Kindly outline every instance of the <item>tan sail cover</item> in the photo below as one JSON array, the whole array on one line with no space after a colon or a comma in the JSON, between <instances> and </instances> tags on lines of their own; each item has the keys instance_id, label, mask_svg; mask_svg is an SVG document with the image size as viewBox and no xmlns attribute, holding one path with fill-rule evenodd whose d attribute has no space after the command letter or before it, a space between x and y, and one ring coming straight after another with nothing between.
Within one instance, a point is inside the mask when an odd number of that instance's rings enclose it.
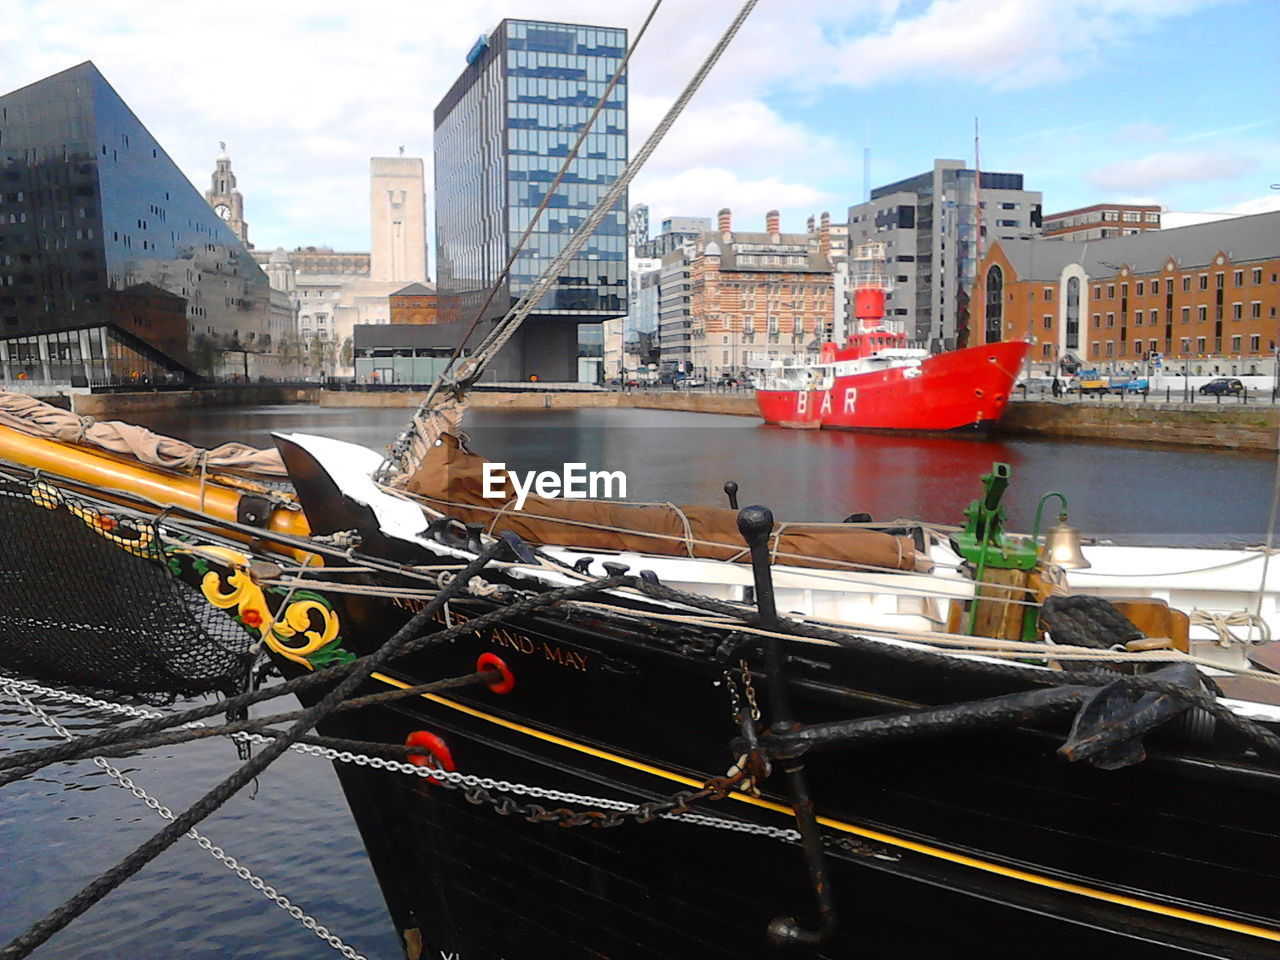
<instances>
[{"instance_id":1,"label":"tan sail cover","mask_svg":"<svg viewBox=\"0 0 1280 960\"><path fill-rule=\"evenodd\" d=\"M504 481L502 498L484 498L484 458L464 448L453 435L444 434L407 482L406 489L458 520L483 524L488 533L512 531L529 543L739 561L749 560L746 547L737 527L737 512L727 508L528 496L521 511L514 510L515 494ZM776 523L771 545L775 563L800 566L865 565L906 570L918 569L913 540L839 523Z\"/></svg>"},{"instance_id":2,"label":"tan sail cover","mask_svg":"<svg viewBox=\"0 0 1280 960\"><path fill-rule=\"evenodd\" d=\"M151 465L187 473L197 473L203 470L229 472L261 477L284 478L287 474L278 450L256 448L240 443L226 443L208 451L180 440L156 434L146 428L118 421L95 421L25 395L0 390L0 425L40 438L88 445Z\"/></svg>"}]
</instances>

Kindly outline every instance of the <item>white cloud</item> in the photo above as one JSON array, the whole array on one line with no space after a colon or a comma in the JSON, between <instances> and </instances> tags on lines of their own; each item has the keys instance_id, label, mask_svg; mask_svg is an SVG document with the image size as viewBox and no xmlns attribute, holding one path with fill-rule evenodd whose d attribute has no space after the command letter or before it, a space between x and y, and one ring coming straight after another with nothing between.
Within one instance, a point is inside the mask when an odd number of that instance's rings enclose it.
<instances>
[{"instance_id":1,"label":"white cloud","mask_svg":"<svg viewBox=\"0 0 1280 960\"><path fill-rule=\"evenodd\" d=\"M395 154L398 145L430 162L434 107L461 71L471 42L506 16L626 25L634 35L652 0L616 0L605 9L595 0L473 0L465 3L369 3L356 8L347 0L222 0L215 6L170 4L161 16L144 0L10 0L0 21L0 92L9 91L91 58L200 190L206 187L219 140L227 141L245 197L252 238L260 247L328 242L353 250L368 246L368 157ZM998 86L1027 85L1078 72L1162 21L1207 5L1205 0L763 0L636 185L630 197L679 214L730 206L756 219L771 205L805 214L825 204L836 213L860 194L860 159L845 126L861 123L857 89L906 78L960 80ZM742 4L739 0L688 0L661 8L630 69L631 145L635 151ZM906 143L903 162L920 169L955 149ZM828 101L822 112L806 115L804 105L822 97ZM847 111L829 109L840 97L849 97Z\"/></svg>"},{"instance_id":2,"label":"white cloud","mask_svg":"<svg viewBox=\"0 0 1280 960\"><path fill-rule=\"evenodd\" d=\"M671 129L650 160L647 172L670 174L692 167L730 167L745 175L770 173L802 166L808 175L815 176L840 164L841 150L835 139L796 122L786 120L763 102L756 100L738 100L716 105L690 105ZM646 122L656 98L640 97L634 104L632 114L632 141L637 147L657 123ZM666 103L662 103L660 112L665 112Z\"/></svg>"},{"instance_id":3,"label":"white cloud","mask_svg":"<svg viewBox=\"0 0 1280 960\"><path fill-rule=\"evenodd\" d=\"M1181 16L1217 0L955 0L932 0L915 13L892 17L879 30L842 44L837 55L840 80L856 87L867 87L887 80L955 78L1006 88L1034 86L1076 75L1095 64L1103 52L1119 46L1149 30L1165 18Z\"/></svg>"},{"instance_id":4,"label":"white cloud","mask_svg":"<svg viewBox=\"0 0 1280 960\"><path fill-rule=\"evenodd\" d=\"M1085 177L1093 186L1106 190L1153 192L1178 184L1232 179L1257 167L1257 161L1242 155L1218 151L1188 152L1155 152L1138 159L1113 163L1091 172Z\"/></svg>"},{"instance_id":5,"label":"white cloud","mask_svg":"<svg viewBox=\"0 0 1280 960\"><path fill-rule=\"evenodd\" d=\"M834 199L808 184L787 182L775 176L758 179L744 179L729 168L699 167L685 170L670 176L644 177L639 189L632 189L633 201L649 203L652 224L668 216L688 215L714 218L721 206L732 209L734 229L764 231L766 211L777 208L783 212L783 231L798 232L804 228L803 218Z\"/></svg>"}]
</instances>

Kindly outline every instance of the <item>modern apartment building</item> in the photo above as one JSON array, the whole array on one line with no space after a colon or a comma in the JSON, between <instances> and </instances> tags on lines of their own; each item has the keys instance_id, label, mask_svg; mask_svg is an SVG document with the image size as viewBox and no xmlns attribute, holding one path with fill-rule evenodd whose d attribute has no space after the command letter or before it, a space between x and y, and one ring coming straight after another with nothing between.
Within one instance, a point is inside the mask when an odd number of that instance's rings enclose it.
<instances>
[{"instance_id":1,"label":"modern apartment building","mask_svg":"<svg viewBox=\"0 0 1280 960\"><path fill-rule=\"evenodd\" d=\"M620 341L620 363L622 368L633 372L659 364L659 298L661 286L662 261L651 258L635 258L631 263L630 284L630 307L622 327Z\"/></svg>"},{"instance_id":2,"label":"modern apartment building","mask_svg":"<svg viewBox=\"0 0 1280 960\"><path fill-rule=\"evenodd\" d=\"M628 220L628 229L629 245L633 250L648 242L650 229L650 210L646 204L637 204L630 209Z\"/></svg>"},{"instance_id":3,"label":"modern apartment building","mask_svg":"<svg viewBox=\"0 0 1280 960\"><path fill-rule=\"evenodd\" d=\"M616 85L590 134L512 265L511 274L498 285L503 269L625 53L628 40L624 29L507 18L471 48L464 71L435 109L435 187L439 325L428 328L436 336L457 340L478 316L481 335L527 293L625 167L627 155L627 82ZM599 323L627 312L628 208L624 195L494 363L498 379L578 380L580 356L586 355L596 368L604 348ZM484 305L496 283L499 289L488 307Z\"/></svg>"},{"instance_id":4,"label":"modern apartment building","mask_svg":"<svg viewBox=\"0 0 1280 960\"><path fill-rule=\"evenodd\" d=\"M1042 201L1040 192L1024 190L1023 174L968 170L961 160L936 160L932 170L872 189L870 201L848 208L849 247L870 240L885 243L894 286L887 302L888 319L898 322L911 339L932 350L950 350L980 341L975 333L971 303L979 256L996 240L1038 235L1041 229Z\"/></svg>"},{"instance_id":5,"label":"modern apartment building","mask_svg":"<svg viewBox=\"0 0 1280 960\"><path fill-rule=\"evenodd\" d=\"M692 353L693 323L690 305L690 282L692 253L684 248L679 248L662 257L657 291L658 309L658 338L661 373L666 374L688 374L693 372Z\"/></svg>"},{"instance_id":6,"label":"modern apartment building","mask_svg":"<svg viewBox=\"0 0 1280 960\"><path fill-rule=\"evenodd\" d=\"M645 243L636 246L637 256L651 258L660 258L678 249L685 244L695 241L704 233L711 229L711 218L681 216L668 218L662 221L660 233Z\"/></svg>"},{"instance_id":7,"label":"modern apartment building","mask_svg":"<svg viewBox=\"0 0 1280 960\"><path fill-rule=\"evenodd\" d=\"M1047 215L1043 219L1043 237L1074 241L1086 241L1131 235L1147 230L1157 230L1161 228L1161 206L1155 205L1097 204Z\"/></svg>"},{"instance_id":8,"label":"modern apartment building","mask_svg":"<svg viewBox=\"0 0 1280 960\"><path fill-rule=\"evenodd\" d=\"M1040 369L1069 371L1085 366L1121 373L1152 364L1165 371L1201 375L1272 374L1280 332L1280 211L1172 229L1154 230L1079 244L1039 239L996 242L982 263L984 341L1022 339L1035 340L1031 359Z\"/></svg>"},{"instance_id":9,"label":"modern apartment building","mask_svg":"<svg viewBox=\"0 0 1280 960\"><path fill-rule=\"evenodd\" d=\"M271 293L267 277L227 223L210 206L92 63L86 62L0 97L0 379L78 384L185 378L201 365L193 348L214 340L250 344L272 331Z\"/></svg>"}]
</instances>

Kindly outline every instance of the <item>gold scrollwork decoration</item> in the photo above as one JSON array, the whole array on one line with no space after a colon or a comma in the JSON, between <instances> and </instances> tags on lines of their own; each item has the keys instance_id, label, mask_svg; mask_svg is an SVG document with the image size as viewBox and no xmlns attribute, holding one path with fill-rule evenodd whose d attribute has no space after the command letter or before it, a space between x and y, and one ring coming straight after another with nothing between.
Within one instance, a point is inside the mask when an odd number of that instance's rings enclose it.
<instances>
[{"instance_id":1,"label":"gold scrollwork decoration","mask_svg":"<svg viewBox=\"0 0 1280 960\"><path fill-rule=\"evenodd\" d=\"M191 552L221 564L231 572L224 577L227 589L223 589L224 575L212 570L201 579L201 592L212 605L224 609L236 608L236 614L245 625L256 631L269 648L283 657L311 669L316 668L311 659L339 638L340 624L338 615L323 597L309 591L297 591L289 595L291 599L277 615L272 613L263 590L252 578L248 570L250 557L228 548L205 546Z\"/></svg>"},{"instance_id":2,"label":"gold scrollwork decoration","mask_svg":"<svg viewBox=\"0 0 1280 960\"><path fill-rule=\"evenodd\" d=\"M135 555L149 559L155 556L155 532L149 525L138 526L122 523L110 514L101 514L83 507L73 501L66 499L61 490L43 481L38 481L32 485L29 496L34 503L51 511L63 507L97 534L117 546ZM122 535L119 531L128 532L128 536Z\"/></svg>"}]
</instances>

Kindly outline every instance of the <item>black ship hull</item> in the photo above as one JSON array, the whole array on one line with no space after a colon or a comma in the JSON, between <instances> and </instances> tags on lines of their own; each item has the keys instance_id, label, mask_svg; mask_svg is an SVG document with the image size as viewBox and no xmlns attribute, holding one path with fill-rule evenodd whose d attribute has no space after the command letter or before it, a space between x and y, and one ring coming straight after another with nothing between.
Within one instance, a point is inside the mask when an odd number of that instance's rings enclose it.
<instances>
[{"instance_id":1,"label":"black ship hull","mask_svg":"<svg viewBox=\"0 0 1280 960\"><path fill-rule=\"evenodd\" d=\"M768 941L765 928L774 917L814 917L814 895L794 828L789 801L775 774L758 798L741 793L696 807L703 821L665 819L599 829L530 821L528 804L565 805L516 795L503 816L495 802L404 774L338 764L340 777L409 956L522 960L538 958L843 957L1078 957L1085 951L1128 957L1271 957L1280 943L1280 902L1276 898L1280 840L1273 826L1280 776L1218 743L1150 742L1147 761L1120 771L1065 763L1055 755L1065 729L1012 730L900 741L813 754L806 767L822 830L838 923L820 946L778 948ZM415 654L370 684L371 691L465 673L484 652L500 656L517 680L507 695L481 689L414 699L328 719L324 733L400 745L418 729L441 737L460 773L592 798L660 800L724 774L735 758L729 746L736 733L728 689L737 671L710 634L690 646L687 634L650 628L643 638L624 614L577 621L534 617ZM791 651L795 711L803 723L897 711L909 704L951 703L1010 693L1010 682L964 671L948 675L849 650L807 644ZM453 604L450 616L475 616L486 603Z\"/></svg>"}]
</instances>

